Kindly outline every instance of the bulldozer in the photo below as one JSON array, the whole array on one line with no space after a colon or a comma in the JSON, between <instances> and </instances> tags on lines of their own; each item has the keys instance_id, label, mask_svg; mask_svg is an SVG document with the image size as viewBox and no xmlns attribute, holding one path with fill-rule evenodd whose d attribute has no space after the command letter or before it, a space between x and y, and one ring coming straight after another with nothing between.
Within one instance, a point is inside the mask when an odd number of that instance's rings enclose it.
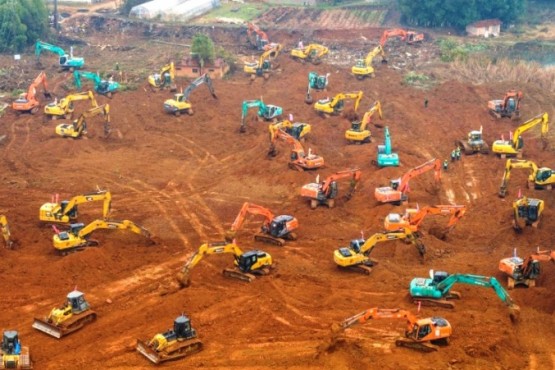
<instances>
[{"instance_id":1,"label":"bulldozer","mask_svg":"<svg viewBox=\"0 0 555 370\"><path fill-rule=\"evenodd\" d=\"M339 269L348 270L368 275L372 272L372 267L378 262L369 256L373 249L378 243L395 240L404 239L415 245L421 257L425 256L426 250L425 245L419 240L416 234L412 233L408 227L403 230L392 232L377 233L366 239L363 238L351 240L349 247L341 247L335 250L333 255L334 261Z\"/></svg>"},{"instance_id":2,"label":"bulldozer","mask_svg":"<svg viewBox=\"0 0 555 370\"><path fill-rule=\"evenodd\" d=\"M53 238L53 247L62 255L66 255L71 252L77 251L89 246L98 246L99 244L98 240L91 239L91 235L95 230L102 229L117 229L128 230L132 232L143 236L152 243L150 232L143 227L138 225L131 221L127 220L118 221L114 220L106 220L100 219L94 221L87 225L79 223L70 224L68 231L57 231Z\"/></svg>"},{"instance_id":3,"label":"bulldozer","mask_svg":"<svg viewBox=\"0 0 555 370\"><path fill-rule=\"evenodd\" d=\"M180 93L174 95L174 99L169 99L164 102L164 112L175 115L177 117L186 112L189 116L194 114L192 107L192 105L189 100L189 97L193 90L202 85L206 84L213 98L217 99L212 83L211 77L206 73L196 79L186 88L184 92Z\"/></svg>"},{"instance_id":4,"label":"bulldozer","mask_svg":"<svg viewBox=\"0 0 555 370\"><path fill-rule=\"evenodd\" d=\"M40 207L39 218L41 222L49 222L65 224L75 221L78 217L78 205L94 201L103 201L103 219L107 218L111 210L111 194L109 191L99 190L98 191L75 196L68 200L64 200L60 202L56 199L51 202L45 203Z\"/></svg>"},{"instance_id":5,"label":"bulldozer","mask_svg":"<svg viewBox=\"0 0 555 370\"><path fill-rule=\"evenodd\" d=\"M379 319L403 319L407 321L407 326L404 337L399 337L394 340L397 347L405 347L424 352L433 352L439 349L438 345L448 345L452 330L450 323L445 319L441 317L432 317L419 319L409 311L400 309L383 309L375 307L364 311L344 320L335 331L340 332L357 324L363 324L370 320Z\"/></svg>"},{"instance_id":6,"label":"bulldozer","mask_svg":"<svg viewBox=\"0 0 555 370\"><path fill-rule=\"evenodd\" d=\"M226 233L225 240L230 243L235 239L237 232L241 229L248 214L258 215L262 215L265 219L259 233L254 234L254 240L281 246L285 245L285 240L296 240L297 236L294 232L299 226L298 220L294 216L288 215L281 215L275 216L269 209L249 202L245 202L235 219L230 229Z\"/></svg>"},{"instance_id":7,"label":"bulldozer","mask_svg":"<svg viewBox=\"0 0 555 370\"><path fill-rule=\"evenodd\" d=\"M491 115L498 119L505 117L515 120L520 119L520 104L523 97L523 92L512 89L507 92L502 100L492 100L488 101L488 110Z\"/></svg>"},{"instance_id":8,"label":"bulldozer","mask_svg":"<svg viewBox=\"0 0 555 370\"><path fill-rule=\"evenodd\" d=\"M233 254L235 260L233 269L227 268L223 270L223 276L248 282L251 282L256 279L256 275L268 275L272 266L272 257L268 253L258 250L254 250L243 253L241 249L233 242L221 242L205 243L190 257L181 270L177 273L176 278L181 288L190 286L190 272L204 257L213 254L222 254L226 253Z\"/></svg>"},{"instance_id":9,"label":"bulldozer","mask_svg":"<svg viewBox=\"0 0 555 370\"><path fill-rule=\"evenodd\" d=\"M174 321L173 329L170 329L162 333L157 333L151 340L144 340L138 339L136 347L137 351L143 355L149 360L155 364L157 364L186 357L199 352L203 350L203 343L197 337L197 332L191 325L190 318L184 315L180 315Z\"/></svg>"},{"instance_id":10,"label":"bulldozer","mask_svg":"<svg viewBox=\"0 0 555 370\"><path fill-rule=\"evenodd\" d=\"M435 306L453 309L456 305L450 300L462 298L460 292L450 291L455 284L460 283L488 288L492 288L500 299L509 309L510 318L514 322L518 320L520 312L520 307L514 303L508 293L494 277L489 277L467 274L452 274L442 271L435 272L430 270L430 278L414 278L410 283L409 288L409 292L413 302L426 306Z\"/></svg>"},{"instance_id":11,"label":"bulldozer","mask_svg":"<svg viewBox=\"0 0 555 370\"><path fill-rule=\"evenodd\" d=\"M302 145L300 142L284 131L277 129L273 137L270 137L271 141L270 148L267 154L273 157L277 156L277 152L275 141L278 139L285 141L293 146L290 156L290 160L288 165L290 169L300 171L311 170L323 167L324 165L324 158L318 155L312 153L310 147L307 155Z\"/></svg>"},{"instance_id":12,"label":"bulldozer","mask_svg":"<svg viewBox=\"0 0 555 370\"><path fill-rule=\"evenodd\" d=\"M3 333L2 342L0 350L1 359L0 360L0 369L33 369L33 364L30 355L29 347L21 345L18 332L14 330L5 330Z\"/></svg>"},{"instance_id":13,"label":"bulldozer","mask_svg":"<svg viewBox=\"0 0 555 370\"><path fill-rule=\"evenodd\" d=\"M355 99L354 108L355 112L363 96L362 90L357 92L345 93L340 93L333 97L332 99L328 98L318 100L314 105L316 112L325 117L327 115L336 115L340 114L343 110L345 105L345 100L350 99Z\"/></svg>"},{"instance_id":14,"label":"bulldozer","mask_svg":"<svg viewBox=\"0 0 555 370\"><path fill-rule=\"evenodd\" d=\"M502 259L499 263L499 270L507 275L507 285L508 289L512 289L517 285L524 285L528 287L535 287L537 278L539 277L541 271L540 266L540 261L550 261L555 264L555 251L541 251L538 246L537 251L529 256L524 260L516 255L516 247L512 257Z\"/></svg>"},{"instance_id":15,"label":"bulldozer","mask_svg":"<svg viewBox=\"0 0 555 370\"><path fill-rule=\"evenodd\" d=\"M521 135L525 132L537 125L541 123L541 138L544 148L546 148L548 143L547 140L549 116L547 112L545 112L536 116L518 126L514 133L510 135L510 140L505 140L503 139L494 141L492 148L493 153L498 154L501 158L505 158L508 156L515 156L518 158L522 158L522 150L524 143Z\"/></svg>"},{"instance_id":16,"label":"bulldozer","mask_svg":"<svg viewBox=\"0 0 555 370\"><path fill-rule=\"evenodd\" d=\"M524 227L529 226L536 228L538 227L544 208L544 201L540 199L530 198L523 196L519 196L513 203L513 217L512 225L514 230L519 233L523 231Z\"/></svg>"},{"instance_id":17,"label":"bulldozer","mask_svg":"<svg viewBox=\"0 0 555 370\"><path fill-rule=\"evenodd\" d=\"M106 138L110 135L111 131L110 108L109 104L104 104L90 109L82 113L77 120L75 120L71 123L63 123L56 126L55 133L64 138L70 138L77 139L88 133L86 119L92 117L102 114L104 121L104 128L103 126L104 137Z\"/></svg>"},{"instance_id":18,"label":"bulldozer","mask_svg":"<svg viewBox=\"0 0 555 370\"><path fill-rule=\"evenodd\" d=\"M43 94L45 98L51 98L51 95L48 91L47 80L45 72L40 72L38 76L35 79L30 85L26 93L20 94L18 98L12 103L12 107L16 112L18 114L22 113L26 113L35 114L39 112L40 107L40 103L36 95L38 87L42 84L44 89Z\"/></svg>"},{"instance_id":19,"label":"bulldozer","mask_svg":"<svg viewBox=\"0 0 555 370\"><path fill-rule=\"evenodd\" d=\"M177 91L177 87L175 83L175 70L174 63L170 61L170 63L162 67L159 73L157 73L148 76L148 83L151 89L155 92L159 90L168 88L172 92Z\"/></svg>"},{"instance_id":20,"label":"bulldozer","mask_svg":"<svg viewBox=\"0 0 555 370\"><path fill-rule=\"evenodd\" d=\"M304 185L301 189L301 196L310 199L310 205L311 209L316 209L320 205L327 205L329 209L335 207L335 200L338 194L338 187L337 180L345 178L351 178L349 191L345 195L345 199L349 200L351 198L355 191L361 176L361 171L357 168L353 169L340 171L328 177L322 182L319 181L319 176L317 176L316 182Z\"/></svg>"},{"instance_id":21,"label":"bulldozer","mask_svg":"<svg viewBox=\"0 0 555 370\"><path fill-rule=\"evenodd\" d=\"M380 119L382 119L381 103L377 100L369 109L364 115L361 121L355 121L351 123L351 128L345 131L345 137L349 143L361 144L364 143L371 143L371 132L366 128L370 123L375 112L378 112Z\"/></svg>"},{"instance_id":22,"label":"bulldozer","mask_svg":"<svg viewBox=\"0 0 555 370\"><path fill-rule=\"evenodd\" d=\"M45 319L35 318L32 327L58 339L80 329L96 320L97 314L90 308L89 303L85 300L84 293L74 290L67 295L66 301L61 307L52 309L49 315Z\"/></svg>"},{"instance_id":23,"label":"bulldozer","mask_svg":"<svg viewBox=\"0 0 555 370\"><path fill-rule=\"evenodd\" d=\"M247 130L247 124L246 120L249 108L258 108L257 115L257 120L263 119L266 121L274 121L281 117L283 112L283 108L279 106L269 104L265 104L262 98L259 100L245 100L242 102L241 119L240 133L245 133ZM269 132L272 133L272 131Z\"/></svg>"},{"instance_id":24,"label":"bulldozer","mask_svg":"<svg viewBox=\"0 0 555 370\"><path fill-rule=\"evenodd\" d=\"M73 102L83 100L91 100L91 108L99 107L98 105L93 92L91 91L79 93L70 94L60 100L59 102L57 101L47 104L44 109L45 114L47 119L49 118L53 120L60 118L71 119L75 108Z\"/></svg>"},{"instance_id":25,"label":"bulldozer","mask_svg":"<svg viewBox=\"0 0 555 370\"><path fill-rule=\"evenodd\" d=\"M507 159L501 185L498 193L499 197L504 198L508 192L508 186L510 178L510 173L513 168L522 169L529 169L530 173L526 184L528 188L552 190L553 186L555 183L555 171L547 167L538 167L535 162L522 159Z\"/></svg>"},{"instance_id":26,"label":"bulldozer","mask_svg":"<svg viewBox=\"0 0 555 370\"><path fill-rule=\"evenodd\" d=\"M303 48L295 48L291 50L291 56L294 60L301 61L303 64L307 61L315 65L319 65L322 61L321 58L329 52L329 49L325 46L318 44L310 44Z\"/></svg>"},{"instance_id":27,"label":"bulldozer","mask_svg":"<svg viewBox=\"0 0 555 370\"><path fill-rule=\"evenodd\" d=\"M482 126L479 131L475 130L469 132L468 135L467 140L459 140L455 142L455 146L459 147L465 155L471 155L475 153L488 154L489 152L489 145L485 141L482 136Z\"/></svg>"}]
</instances>

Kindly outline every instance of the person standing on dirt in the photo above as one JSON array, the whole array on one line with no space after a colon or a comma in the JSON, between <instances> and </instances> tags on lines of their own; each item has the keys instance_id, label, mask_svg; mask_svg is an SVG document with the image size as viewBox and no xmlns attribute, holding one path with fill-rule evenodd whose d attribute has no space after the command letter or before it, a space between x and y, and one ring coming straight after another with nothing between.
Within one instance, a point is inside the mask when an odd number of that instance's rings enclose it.
<instances>
[{"instance_id":1,"label":"person standing on dirt","mask_svg":"<svg viewBox=\"0 0 555 370\"><path fill-rule=\"evenodd\" d=\"M298 49L304 49L303 41L301 39L298 44Z\"/></svg>"},{"instance_id":2,"label":"person standing on dirt","mask_svg":"<svg viewBox=\"0 0 555 370\"><path fill-rule=\"evenodd\" d=\"M428 100L429 99L425 98L424 103L424 107L427 108L428 106Z\"/></svg>"},{"instance_id":3,"label":"person standing on dirt","mask_svg":"<svg viewBox=\"0 0 555 370\"><path fill-rule=\"evenodd\" d=\"M460 147L457 146L455 150L456 159L459 160L461 159L461 151Z\"/></svg>"},{"instance_id":4,"label":"person standing on dirt","mask_svg":"<svg viewBox=\"0 0 555 370\"><path fill-rule=\"evenodd\" d=\"M451 161L454 162L456 158L456 150L452 150L451 155Z\"/></svg>"},{"instance_id":5,"label":"person standing on dirt","mask_svg":"<svg viewBox=\"0 0 555 370\"><path fill-rule=\"evenodd\" d=\"M446 171L448 170L448 161L446 158L443 162L443 170Z\"/></svg>"}]
</instances>

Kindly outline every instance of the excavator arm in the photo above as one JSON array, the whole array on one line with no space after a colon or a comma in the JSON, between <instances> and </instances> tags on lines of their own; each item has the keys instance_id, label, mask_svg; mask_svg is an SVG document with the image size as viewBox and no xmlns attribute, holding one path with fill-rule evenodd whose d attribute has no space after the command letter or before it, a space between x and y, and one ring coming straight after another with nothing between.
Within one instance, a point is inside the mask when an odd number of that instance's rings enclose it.
<instances>
[{"instance_id":1,"label":"excavator arm","mask_svg":"<svg viewBox=\"0 0 555 370\"><path fill-rule=\"evenodd\" d=\"M84 58L78 58L73 56L73 49L71 46L69 55L60 47L37 40L35 44L35 55L38 63L40 63L40 55L43 49L54 53L59 56L59 64L62 68L67 69L75 69L83 67L84 63Z\"/></svg>"},{"instance_id":2,"label":"excavator arm","mask_svg":"<svg viewBox=\"0 0 555 370\"><path fill-rule=\"evenodd\" d=\"M87 132L86 118L93 117L99 114L102 114L104 118L104 136L108 137L111 131L110 122L110 108L109 104L104 104L99 106L92 108L82 113L77 120L74 120L72 124L61 124L56 127L56 133L63 137L67 137L78 138Z\"/></svg>"},{"instance_id":3,"label":"excavator arm","mask_svg":"<svg viewBox=\"0 0 555 370\"><path fill-rule=\"evenodd\" d=\"M42 83L43 87L43 94L46 98L50 98L52 96L48 91L48 87L46 75L44 72L40 72L39 74L30 85L27 92L22 94L13 102L12 107L15 110L19 112L24 112L28 111L32 114L38 113L40 103L38 100L36 95L37 89Z\"/></svg>"},{"instance_id":4,"label":"excavator arm","mask_svg":"<svg viewBox=\"0 0 555 370\"><path fill-rule=\"evenodd\" d=\"M408 171L408 172L403 175L398 185L397 189L403 193L407 192L409 187L409 183L411 179L429 171L434 170L434 178L437 183L441 180L441 160L435 158L427 162Z\"/></svg>"},{"instance_id":5,"label":"excavator arm","mask_svg":"<svg viewBox=\"0 0 555 370\"><path fill-rule=\"evenodd\" d=\"M316 102L314 107L319 113L335 114L339 113L343 108L345 99L354 99L354 110L356 111L361 100L363 96L362 90L357 92L345 93L340 93L333 97L333 99L326 99L320 100Z\"/></svg>"},{"instance_id":6,"label":"excavator arm","mask_svg":"<svg viewBox=\"0 0 555 370\"><path fill-rule=\"evenodd\" d=\"M103 201L103 210L102 217L106 220L111 210L111 193L108 191L100 190L96 192L79 195L72 198L68 202L54 203L46 203L41 206L40 213L40 220L46 222L57 222L68 223L77 217L77 206L80 204L96 201Z\"/></svg>"},{"instance_id":7,"label":"excavator arm","mask_svg":"<svg viewBox=\"0 0 555 370\"><path fill-rule=\"evenodd\" d=\"M404 216L394 213L389 214L385 219L384 225L386 230L391 231L399 229L401 226L410 228L413 232L417 232L421 224L428 215L450 215L450 218L446 227L446 232L450 231L455 225L464 215L466 211L466 207L462 205L437 205L433 206L428 206L421 209L407 209ZM399 218L399 222L395 222L393 221Z\"/></svg>"},{"instance_id":8,"label":"excavator arm","mask_svg":"<svg viewBox=\"0 0 555 370\"><path fill-rule=\"evenodd\" d=\"M330 190L330 185L334 182L341 179L346 178L351 178L351 184L349 192L346 195L347 198L350 198L355 191L359 181L361 177L361 172L359 168L344 171L340 171L326 178L322 186L322 192L326 195L328 195Z\"/></svg>"},{"instance_id":9,"label":"excavator arm","mask_svg":"<svg viewBox=\"0 0 555 370\"><path fill-rule=\"evenodd\" d=\"M208 88L211 94L214 99L217 99L214 88L212 83L212 79L210 77L206 72L205 74L199 77L190 84L184 92L183 95L183 100L187 101L189 100L189 96L193 90L202 85L205 84Z\"/></svg>"},{"instance_id":10,"label":"excavator arm","mask_svg":"<svg viewBox=\"0 0 555 370\"><path fill-rule=\"evenodd\" d=\"M547 143L547 139L549 118L547 111L543 113L538 115L527 121L519 126L515 131L513 137L512 145L515 150L519 148L519 139L522 134L527 131L539 124L541 125L541 139L544 143L544 147Z\"/></svg>"},{"instance_id":11,"label":"excavator arm","mask_svg":"<svg viewBox=\"0 0 555 370\"><path fill-rule=\"evenodd\" d=\"M269 39L267 35L264 31L260 30L258 26L250 22L247 22L247 32L249 43L259 50L266 50L266 46L269 44ZM255 35L255 39L253 43L252 39L253 34Z\"/></svg>"},{"instance_id":12,"label":"excavator arm","mask_svg":"<svg viewBox=\"0 0 555 370\"><path fill-rule=\"evenodd\" d=\"M534 182L538 169L537 165L533 162L528 160L512 159L507 159L504 173L501 184L500 189L498 193L499 197L504 198L508 191L508 182L509 184L511 170L514 168L521 169L529 169L530 171L528 182Z\"/></svg>"}]
</instances>

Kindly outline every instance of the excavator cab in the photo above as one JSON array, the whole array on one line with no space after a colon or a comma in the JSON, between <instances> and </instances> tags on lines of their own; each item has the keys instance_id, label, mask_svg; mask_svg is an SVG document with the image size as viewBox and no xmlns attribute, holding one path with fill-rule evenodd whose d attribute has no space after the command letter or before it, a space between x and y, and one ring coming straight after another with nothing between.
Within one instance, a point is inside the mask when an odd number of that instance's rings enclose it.
<instances>
[{"instance_id":1,"label":"excavator cab","mask_svg":"<svg viewBox=\"0 0 555 370\"><path fill-rule=\"evenodd\" d=\"M539 182L543 182L548 180L549 178L555 174L555 171L551 170L550 168L544 167L539 169L538 170L536 176L536 181Z\"/></svg>"},{"instance_id":2,"label":"excavator cab","mask_svg":"<svg viewBox=\"0 0 555 370\"><path fill-rule=\"evenodd\" d=\"M349 248L357 253L357 254L360 253L361 248L364 243L365 243L365 239L361 239L363 238L359 239L354 239L350 241L350 246Z\"/></svg>"},{"instance_id":3,"label":"excavator cab","mask_svg":"<svg viewBox=\"0 0 555 370\"><path fill-rule=\"evenodd\" d=\"M296 219L290 215L279 215L274 218L270 223L269 230L265 230L264 226L261 231L265 232L269 232L271 236L280 238L292 232L288 229L287 224Z\"/></svg>"},{"instance_id":4,"label":"excavator cab","mask_svg":"<svg viewBox=\"0 0 555 370\"><path fill-rule=\"evenodd\" d=\"M432 285L436 285L440 283L444 280L449 276L449 273L442 271L436 271L433 273L432 280Z\"/></svg>"},{"instance_id":5,"label":"excavator cab","mask_svg":"<svg viewBox=\"0 0 555 370\"><path fill-rule=\"evenodd\" d=\"M476 146L481 145L481 144L483 141L482 137L482 133L483 132L474 130L474 131L469 132L468 137L468 141L471 146Z\"/></svg>"},{"instance_id":6,"label":"excavator cab","mask_svg":"<svg viewBox=\"0 0 555 370\"><path fill-rule=\"evenodd\" d=\"M244 253L237 258L236 262L240 270L245 273L253 272L253 266L261 259L267 257L267 253L257 250L253 250Z\"/></svg>"},{"instance_id":7,"label":"excavator cab","mask_svg":"<svg viewBox=\"0 0 555 370\"><path fill-rule=\"evenodd\" d=\"M432 317L428 319L419 320L419 322L415 323L411 331L406 331L406 337L414 340L419 342L429 340L427 337L431 335L435 337L436 336L434 333L437 328L448 327L450 326L449 322L445 319L441 317Z\"/></svg>"},{"instance_id":8,"label":"excavator cab","mask_svg":"<svg viewBox=\"0 0 555 370\"><path fill-rule=\"evenodd\" d=\"M75 291L70 292L67 296L67 303L71 308L72 313L74 314L78 314L82 312L86 311L91 308L90 307L87 301L85 300L84 293L75 290Z\"/></svg>"},{"instance_id":9,"label":"excavator cab","mask_svg":"<svg viewBox=\"0 0 555 370\"><path fill-rule=\"evenodd\" d=\"M2 344L2 350L3 354L12 355L18 355L21 349L17 331L11 330L7 330L9 331L4 331L3 335Z\"/></svg>"}]
</instances>

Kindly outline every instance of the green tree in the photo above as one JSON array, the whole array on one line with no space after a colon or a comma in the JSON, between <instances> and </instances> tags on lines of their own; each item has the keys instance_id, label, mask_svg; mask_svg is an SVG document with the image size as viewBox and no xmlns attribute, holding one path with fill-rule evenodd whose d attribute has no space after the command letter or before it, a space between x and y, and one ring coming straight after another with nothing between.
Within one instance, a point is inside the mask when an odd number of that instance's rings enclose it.
<instances>
[{"instance_id":1,"label":"green tree","mask_svg":"<svg viewBox=\"0 0 555 370\"><path fill-rule=\"evenodd\" d=\"M202 69L206 61L213 61L215 56L215 48L213 42L210 37L204 34L196 34L192 40L191 53L193 58L197 59Z\"/></svg>"},{"instance_id":2,"label":"green tree","mask_svg":"<svg viewBox=\"0 0 555 370\"><path fill-rule=\"evenodd\" d=\"M13 51L20 51L25 47L35 42L39 37L43 37L48 31L48 12L43 0L0 0L0 52Z\"/></svg>"}]
</instances>

